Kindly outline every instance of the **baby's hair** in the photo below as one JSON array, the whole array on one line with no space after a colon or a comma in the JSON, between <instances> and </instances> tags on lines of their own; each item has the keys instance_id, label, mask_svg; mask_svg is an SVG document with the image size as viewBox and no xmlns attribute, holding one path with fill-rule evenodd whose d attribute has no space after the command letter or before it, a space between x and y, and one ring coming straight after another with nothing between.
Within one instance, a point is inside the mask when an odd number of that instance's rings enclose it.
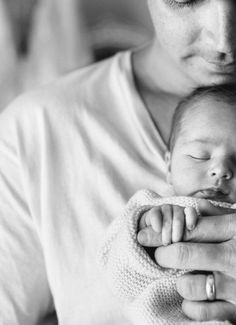
<instances>
[{"instance_id":1,"label":"baby's hair","mask_svg":"<svg viewBox=\"0 0 236 325\"><path fill-rule=\"evenodd\" d=\"M182 100L180 102L177 106L173 117L172 122L171 132L168 143L168 150L172 153L177 138L181 130L183 119L185 114L187 110L194 106L195 104L203 99L209 98L213 98L217 101L221 102L225 102L232 105L236 105L236 84L226 84L224 85L216 85L208 87L203 87L197 88L189 95Z\"/></svg>"}]
</instances>

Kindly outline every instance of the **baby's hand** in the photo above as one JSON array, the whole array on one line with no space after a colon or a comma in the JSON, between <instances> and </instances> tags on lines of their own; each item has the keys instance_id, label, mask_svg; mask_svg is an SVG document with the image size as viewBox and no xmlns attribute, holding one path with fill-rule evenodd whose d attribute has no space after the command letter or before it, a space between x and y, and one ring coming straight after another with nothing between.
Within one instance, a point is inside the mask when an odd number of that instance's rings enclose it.
<instances>
[{"instance_id":1,"label":"baby's hand","mask_svg":"<svg viewBox=\"0 0 236 325\"><path fill-rule=\"evenodd\" d=\"M195 209L191 207L182 207L175 205L166 204L164 205L155 207L146 212L142 217L140 221L140 229L151 226L154 231L162 237L162 243L164 246L181 241L185 230L185 226L188 230L193 230L197 223L198 217L197 213Z\"/></svg>"}]
</instances>

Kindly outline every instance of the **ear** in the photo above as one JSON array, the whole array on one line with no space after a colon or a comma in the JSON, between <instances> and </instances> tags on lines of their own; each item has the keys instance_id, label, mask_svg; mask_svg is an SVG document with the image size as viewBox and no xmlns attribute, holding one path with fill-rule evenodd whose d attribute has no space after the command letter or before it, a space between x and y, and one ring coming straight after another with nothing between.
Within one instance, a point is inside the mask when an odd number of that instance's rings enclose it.
<instances>
[{"instance_id":1,"label":"ear","mask_svg":"<svg viewBox=\"0 0 236 325\"><path fill-rule=\"evenodd\" d=\"M171 175L171 154L168 150L165 154L165 160L167 168L167 172L166 179L169 184L172 184Z\"/></svg>"}]
</instances>

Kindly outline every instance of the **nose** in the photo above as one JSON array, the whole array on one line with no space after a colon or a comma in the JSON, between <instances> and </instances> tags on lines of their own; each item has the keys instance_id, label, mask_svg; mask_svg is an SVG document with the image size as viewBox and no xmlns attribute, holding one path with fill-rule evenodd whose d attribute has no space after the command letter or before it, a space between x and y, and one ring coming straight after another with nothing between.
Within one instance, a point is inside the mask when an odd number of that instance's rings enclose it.
<instances>
[{"instance_id":1,"label":"nose","mask_svg":"<svg viewBox=\"0 0 236 325\"><path fill-rule=\"evenodd\" d=\"M236 0L214 0L209 2L209 6L207 12L207 16L205 16L205 31L207 35L208 41L213 49L217 52L221 59L226 59L231 62L233 59L232 57L236 47Z\"/></svg>"},{"instance_id":2,"label":"nose","mask_svg":"<svg viewBox=\"0 0 236 325\"><path fill-rule=\"evenodd\" d=\"M224 164L220 164L220 163L214 166L210 169L210 174L211 178L215 179L216 180L228 180L232 179L233 175L233 173L231 169L227 166Z\"/></svg>"}]
</instances>

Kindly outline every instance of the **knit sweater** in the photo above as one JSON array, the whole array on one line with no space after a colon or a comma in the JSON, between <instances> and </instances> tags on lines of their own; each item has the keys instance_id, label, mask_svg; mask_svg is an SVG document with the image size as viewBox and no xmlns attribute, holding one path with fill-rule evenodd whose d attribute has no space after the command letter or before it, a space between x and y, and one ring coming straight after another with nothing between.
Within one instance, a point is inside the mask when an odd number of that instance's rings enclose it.
<instances>
[{"instance_id":1,"label":"knit sweater","mask_svg":"<svg viewBox=\"0 0 236 325\"><path fill-rule=\"evenodd\" d=\"M188 271L184 270L164 269L155 263L138 243L137 238L138 223L142 214L154 206L169 204L194 207L198 212L198 203L199 199L190 197L176 197L162 198L152 191L146 190L141 190L130 199L122 216L113 222L109 229L104 243L102 247L100 259L110 286L115 295L121 299L132 322L136 325L153 325L200 324L216 325L221 324L229 324L229 322L210 321L208 322L194 322L189 320L183 313L181 308L182 298L178 293L176 289L176 279ZM228 208L235 207L228 203L212 201L209 201L215 205Z\"/></svg>"}]
</instances>

